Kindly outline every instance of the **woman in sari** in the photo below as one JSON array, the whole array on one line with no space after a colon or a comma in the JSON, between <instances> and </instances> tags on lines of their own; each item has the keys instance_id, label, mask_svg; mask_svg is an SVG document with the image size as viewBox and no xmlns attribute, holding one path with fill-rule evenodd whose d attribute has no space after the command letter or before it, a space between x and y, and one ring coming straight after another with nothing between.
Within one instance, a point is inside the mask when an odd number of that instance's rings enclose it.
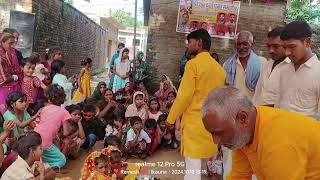
<instances>
[{"instance_id":1,"label":"woman in sari","mask_svg":"<svg viewBox=\"0 0 320 180\"><path fill-rule=\"evenodd\" d=\"M143 59L144 57L144 53L142 51L138 51L135 59L131 61L132 72L131 79L130 81L136 83L145 79L148 78L149 74L149 68L147 64Z\"/></svg>"},{"instance_id":2,"label":"woman in sari","mask_svg":"<svg viewBox=\"0 0 320 180\"><path fill-rule=\"evenodd\" d=\"M20 83L23 77L22 71L20 67L16 56L13 48L12 47L15 41L15 37L12 35L8 33L4 33L0 35L1 44L0 45L0 105L1 105L5 104L5 100L8 95L12 92L21 90Z\"/></svg>"},{"instance_id":3,"label":"woman in sari","mask_svg":"<svg viewBox=\"0 0 320 180\"><path fill-rule=\"evenodd\" d=\"M162 77L160 83L160 90L163 89L164 81L167 81L165 80L169 81L170 85L174 90L176 93L177 91L177 90L170 78L166 75L162 75Z\"/></svg>"},{"instance_id":4,"label":"woman in sari","mask_svg":"<svg viewBox=\"0 0 320 180\"><path fill-rule=\"evenodd\" d=\"M163 87L156 92L155 95L158 99L159 97L160 105L160 109L161 111L165 111L166 107L166 105L169 93L172 92L176 92L174 88L172 87L170 82L169 80L165 80L163 83Z\"/></svg>"},{"instance_id":5,"label":"woman in sari","mask_svg":"<svg viewBox=\"0 0 320 180\"><path fill-rule=\"evenodd\" d=\"M120 54L118 59L116 60L114 68L115 78L114 77L113 91L114 93L118 91L120 89L124 87L125 87L126 82L130 81L129 80L130 70L130 63L128 53L129 53L129 49L125 48L124 49L120 51Z\"/></svg>"},{"instance_id":6,"label":"woman in sari","mask_svg":"<svg viewBox=\"0 0 320 180\"><path fill-rule=\"evenodd\" d=\"M101 81L102 82L99 82L94 91L91 97L93 99L97 102L104 99L104 95L107 89L107 86L105 82Z\"/></svg>"}]
</instances>

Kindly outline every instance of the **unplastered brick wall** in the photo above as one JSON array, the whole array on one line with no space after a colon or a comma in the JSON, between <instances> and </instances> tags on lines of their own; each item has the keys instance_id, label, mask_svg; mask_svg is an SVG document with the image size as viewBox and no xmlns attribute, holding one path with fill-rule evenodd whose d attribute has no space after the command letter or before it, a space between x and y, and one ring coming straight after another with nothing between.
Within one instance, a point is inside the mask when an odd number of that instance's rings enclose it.
<instances>
[{"instance_id":1,"label":"unplastered brick wall","mask_svg":"<svg viewBox=\"0 0 320 180\"><path fill-rule=\"evenodd\" d=\"M179 1L175 0L151 0L150 14L149 19L149 27L147 47L147 61L151 68L153 81L150 85L152 91L159 87L159 81L162 74L168 75L174 82L178 82L179 66L179 62L185 51L185 45L186 35L181 33L176 33L176 21L178 10L178 5ZM254 49L257 54L267 57L265 42L266 36L269 30L277 26L284 26L284 20L285 2L281 1L273 1L272 5L267 5L261 2L253 2L250 6L246 1L241 3L239 19L237 32L244 30L252 32L254 36ZM234 41L232 40L216 38L212 38L211 52L214 51L218 53L220 58L222 64L234 51Z\"/></svg>"},{"instance_id":2,"label":"unplastered brick wall","mask_svg":"<svg viewBox=\"0 0 320 180\"><path fill-rule=\"evenodd\" d=\"M36 17L36 28L34 38L34 46L33 50L42 54L43 56L45 53L45 49L52 46L60 46L63 51L63 58L67 65L68 70L66 74L70 75L77 74L80 70L80 61L87 57L93 58L93 69L99 69L105 67L106 55L106 40L107 32L100 26L91 20L86 16L68 4L65 3L61 0L0 0L0 26L1 30L9 26L10 16L10 10L19 11L29 13L34 13Z\"/></svg>"},{"instance_id":3,"label":"unplastered brick wall","mask_svg":"<svg viewBox=\"0 0 320 180\"><path fill-rule=\"evenodd\" d=\"M65 3L61 0L32 0L32 12L36 14L37 24L35 36L34 50L43 54L46 48L53 46L58 46L62 48L63 54L63 58L67 65L67 74L71 75L79 73L81 67L80 63L84 58L89 57L93 59L93 69L96 70L105 67L106 55L106 40L107 32L100 26L91 20L86 16L68 4Z\"/></svg>"}]
</instances>

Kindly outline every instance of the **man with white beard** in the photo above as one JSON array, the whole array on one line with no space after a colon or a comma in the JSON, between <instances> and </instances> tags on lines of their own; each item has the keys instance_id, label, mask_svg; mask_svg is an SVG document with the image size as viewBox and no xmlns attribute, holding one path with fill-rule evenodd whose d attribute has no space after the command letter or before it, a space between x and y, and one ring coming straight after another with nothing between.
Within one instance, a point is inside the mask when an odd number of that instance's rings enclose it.
<instances>
[{"instance_id":1,"label":"man with white beard","mask_svg":"<svg viewBox=\"0 0 320 180\"><path fill-rule=\"evenodd\" d=\"M296 113L264 106L254 106L250 100L236 88L232 87L219 87L210 92L203 105L202 110L202 117L205 128L212 134L213 140L216 143L233 150L232 163L232 169L227 179L232 180L250 180L253 174L257 175L257 179L272 180L279 179L302 179L313 180L320 179L320 122L310 117Z\"/></svg>"}]
</instances>

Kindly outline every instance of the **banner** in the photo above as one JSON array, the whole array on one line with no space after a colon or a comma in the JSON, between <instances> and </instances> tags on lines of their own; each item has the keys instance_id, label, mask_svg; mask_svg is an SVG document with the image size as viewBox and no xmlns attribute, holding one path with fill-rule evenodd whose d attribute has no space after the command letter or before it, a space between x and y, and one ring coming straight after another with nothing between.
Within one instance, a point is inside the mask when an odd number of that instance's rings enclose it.
<instances>
[{"instance_id":1,"label":"banner","mask_svg":"<svg viewBox=\"0 0 320 180\"><path fill-rule=\"evenodd\" d=\"M240 1L233 1L211 0L180 0L177 21L176 31L183 33L189 33L193 31L197 30L201 28L206 29L212 37L225 38L233 39L236 34L237 26L238 19L240 10Z\"/></svg>"}]
</instances>

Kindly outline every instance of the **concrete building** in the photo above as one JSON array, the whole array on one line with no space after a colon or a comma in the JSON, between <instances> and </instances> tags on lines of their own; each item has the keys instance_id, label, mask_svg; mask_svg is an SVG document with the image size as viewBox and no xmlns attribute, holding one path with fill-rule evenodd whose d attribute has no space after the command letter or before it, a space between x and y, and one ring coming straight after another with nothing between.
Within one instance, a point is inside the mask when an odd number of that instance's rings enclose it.
<instances>
[{"instance_id":1,"label":"concrete building","mask_svg":"<svg viewBox=\"0 0 320 180\"><path fill-rule=\"evenodd\" d=\"M113 54L116 52L118 43L119 43L119 29L123 29L126 27L120 23L113 18L111 17L101 17L100 20L100 25L106 29L108 33L106 38L107 61L108 63L111 59Z\"/></svg>"},{"instance_id":2,"label":"concrete building","mask_svg":"<svg viewBox=\"0 0 320 180\"><path fill-rule=\"evenodd\" d=\"M84 14L62 0L0 0L0 27L1 29L8 27L16 28L20 33L20 39L18 45L18 49L22 51L25 57L29 56L32 52L38 52L43 55L48 47L59 46L62 48L63 58L67 65L68 69L67 74L70 75L78 74L81 66L80 62L85 58L89 57L93 59L93 64L94 68L98 69L105 66L106 54L106 41L107 31ZM37 21L29 21L33 19Z\"/></svg>"},{"instance_id":3,"label":"concrete building","mask_svg":"<svg viewBox=\"0 0 320 180\"><path fill-rule=\"evenodd\" d=\"M130 51L129 55L132 60L134 56L133 52L134 50L134 28L127 28L125 29L120 29L119 32L119 41L124 43L125 45ZM136 31L136 42L135 44L136 48L136 52L139 51L146 52L147 35L147 31L146 28L137 28Z\"/></svg>"}]
</instances>

